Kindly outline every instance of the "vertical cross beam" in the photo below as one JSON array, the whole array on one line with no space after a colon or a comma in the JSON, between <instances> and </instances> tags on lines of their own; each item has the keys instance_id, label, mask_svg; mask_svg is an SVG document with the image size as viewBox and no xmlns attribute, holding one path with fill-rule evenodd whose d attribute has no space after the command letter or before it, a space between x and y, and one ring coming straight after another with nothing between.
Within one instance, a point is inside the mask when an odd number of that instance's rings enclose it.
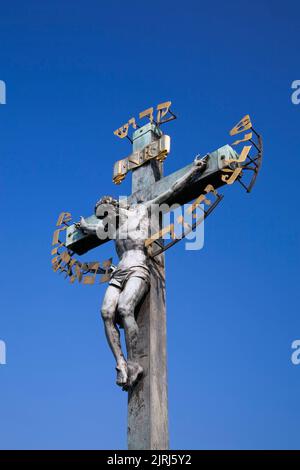
<instances>
[{"instance_id":1,"label":"vertical cross beam","mask_svg":"<svg viewBox=\"0 0 300 470\"><path fill-rule=\"evenodd\" d=\"M128 450L142 450L147 449L156 450L169 448L168 424L167 375L166 340L165 275L164 255L161 255L154 260L150 259L150 290L136 311L137 323L139 328L138 345L138 360L143 367L144 373L142 378L128 394ZM152 160L132 172L132 193L138 190L150 185L162 177L162 163ZM161 136L161 131L150 123L135 131L133 138L133 151L139 150ZM158 216L152 221L154 233L161 228L161 221Z\"/></svg>"}]
</instances>

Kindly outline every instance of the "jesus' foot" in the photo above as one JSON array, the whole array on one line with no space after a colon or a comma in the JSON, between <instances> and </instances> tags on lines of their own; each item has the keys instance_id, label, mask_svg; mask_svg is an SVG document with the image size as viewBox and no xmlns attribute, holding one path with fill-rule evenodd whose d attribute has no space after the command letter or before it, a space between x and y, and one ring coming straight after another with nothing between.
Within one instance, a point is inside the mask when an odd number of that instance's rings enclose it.
<instances>
[{"instance_id":1,"label":"jesus' foot","mask_svg":"<svg viewBox=\"0 0 300 470\"><path fill-rule=\"evenodd\" d=\"M117 365L116 369L117 373L116 384L121 387L124 387L127 383L128 379L127 366L125 362Z\"/></svg>"},{"instance_id":2,"label":"jesus' foot","mask_svg":"<svg viewBox=\"0 0 300 470\"><path fill-rule=\"evenodd\" d=\"M128 380L126 385L124 388L124 389L128 389L128 388L133 386L141 377L143 373L143 369L138 363L129 361L127 365L128 371Z\"/></svg>"}]
</instances>

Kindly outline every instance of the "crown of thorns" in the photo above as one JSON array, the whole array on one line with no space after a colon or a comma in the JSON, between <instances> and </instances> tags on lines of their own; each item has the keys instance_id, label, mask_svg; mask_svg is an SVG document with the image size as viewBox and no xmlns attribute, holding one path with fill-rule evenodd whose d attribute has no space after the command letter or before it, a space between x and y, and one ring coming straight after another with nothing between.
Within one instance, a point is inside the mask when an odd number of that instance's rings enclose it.
<instances>
[{"instance_id":1,"label":"crown of thorns","mask_svg":"<svg viewBox=\"0 0 300 470\"><path fill-rule=\"evenodd\" d=\"M101 199L96 202L95 209L95 213L98 207L99 206L103 204L110 204L114 206L114 207L118 207L118 201L112 197L110 196L103 196Z\"/></svg>"}]
</instances>

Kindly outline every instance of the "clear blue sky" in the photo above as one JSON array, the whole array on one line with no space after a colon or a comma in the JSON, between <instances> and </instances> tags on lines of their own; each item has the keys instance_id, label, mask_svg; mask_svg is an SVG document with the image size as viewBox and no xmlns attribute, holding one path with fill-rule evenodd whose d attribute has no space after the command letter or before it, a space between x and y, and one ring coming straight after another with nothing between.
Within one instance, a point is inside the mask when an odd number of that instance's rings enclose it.
<instances>
[{"instance_id":1,"label":"clear blue sky","mask_svg":"<svg viewBox=\"0 0 300 470\"><path fill-rule=\"evenodd\" d=\"M167 174L189 163L197 153L207 153L230 141L227 130L248 112L264 137L265 159L254 192L249 196L238 187L224 189L224 202L206 223L204 250L185 252L183 242L167 253L168 362L171 448L180 449L300 448L299 421L300 366L291 364L291 342L300 338L299 299L299 138L300 106L291 104L291 83L299 77L299 1L255 0L248 5L237 1L213 1L120 2L51 0L2 2L0 9L0 79L7 83L7 105L0 106L1 202L1 295L0 338L7 343L7 366L0 366L0 447L4 449L61 448L77 449L126 448L126 395L115 386L114 364L104 336L99 311L105 287L72 285L50 270L50 243L57 216L62 210L70 210L75 218L90 214L96 200L103 194L129 193L130 177L120 189L111 183L112 163L131 152L129 144L116 138L111 131L146 107L171 99L179 120L167 125L173 149L164 166ZM114 252L112 244L91 253L88 259L105 259Z\"/></svg>"}]
</instances>

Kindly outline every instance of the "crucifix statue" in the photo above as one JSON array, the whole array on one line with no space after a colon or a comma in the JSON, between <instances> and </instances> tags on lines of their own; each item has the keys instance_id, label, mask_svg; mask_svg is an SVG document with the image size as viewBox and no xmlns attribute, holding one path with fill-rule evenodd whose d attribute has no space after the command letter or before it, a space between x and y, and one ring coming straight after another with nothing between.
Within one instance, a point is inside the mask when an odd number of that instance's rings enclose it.
<instances>
[{"instance_id":1,"label":"crucifix statue","mask_svg":"<svg viewBox=\"0 0 300 470\"><path fill-rule=\"evenodd\" d=\"M125 390L134 385L143 372L143 366L139 363L137 350L138 328L135 317L135 310L149 289L150 279L150 274L147 250L145 243L151 232L151 218L149 211L153 208L167 202L185 189L196 173L203 172L206 166L206 159L196 157L193 166L183 176L173 183L171 187L149 201L123 206L110 196L105 196L96 203L95 214L98 223L87 223L83 217L76 225L83 233L97 235L97 231L107 229L113 236L116 246L116 250L120 260L118 266L112 270L111 277L105 294L101 311L107 339L116 361L117 378L115 382ZM122 351L118 324L124 328L125 332L127 355L127 362Z\"/></svg>"},{"instance_id":2,"label":"crucifix statue","mask_svg":"<svg viewBox=\"0 0 300 470\"><path fill-rule=\"evenodd\" d=\"M239 154L232 146L226 145L213 152L201 156L197 155L189 165L163 178L163 162L170 150L170 138L162 133L161 126L176 117L170 109L171 101L157 105L157 114L155 118L152 107L139 114L140 119L148 117L150 122L139 128L134 117L114 132L120 138L127 137L133 145L132 154L114 164L113 183L120 184L128 172L132 171L132 193L128 197L116 199L111 196L104 196L96 203L94 214L70 225L71 216L68 212L60 216L58 224L62 227L56 230L53 240L53 267L55 271L65 272L72 282L76 281L88 284L94 283L97 274L105 273L104 277L108 284L101 310L107 339L115 359L117 375L116 382L123 390L128 391L128 449L169 449L168 426L166 339L165 279L164 252L184 237L214 210L223 197L216 191L219 187L237 182L250 192L255 182L262 161L262 141L260 135L254 130L249 115L245 116L230 132L231 136L250 131L231 145L244 145ZM99 262L79 263L74 259L74 255L81 255L110 240L114 240L119 262L116 267L110 262L103 263L104 269L100 267ZM178 219L184 228L180 236L175 235L173 224L163 228L163 215L175 204L181 206L191 202L191 212L196 220L188 225L182 216ZM122 351L119 328L124 329L127 355ZM196 218L194 211L201 202L202 220ZM171 234L171 240L166 243L165 234ZM134 130L132 137L128 136L131 125ZM60 240L61 233L65 233L65 241ZM95 273L92 277L87 275L91 272Z\"/></svg>"}]
</instances>

